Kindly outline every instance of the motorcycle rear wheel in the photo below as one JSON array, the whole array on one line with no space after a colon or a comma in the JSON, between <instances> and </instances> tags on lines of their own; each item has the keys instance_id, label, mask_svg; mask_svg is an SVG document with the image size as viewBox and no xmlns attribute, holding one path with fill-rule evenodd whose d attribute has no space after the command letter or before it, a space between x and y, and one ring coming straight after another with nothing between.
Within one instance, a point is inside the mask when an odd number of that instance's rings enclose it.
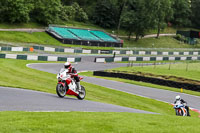
<instances>
[{"instance_id":1,"label":"motorcycle rear wheel","mask_svg":"<svg viewBox=\"0 0 200 133\"><path fill-rule=\"evenodd\" d=\"M81 91L77 97L79 100L83 100L84 99L86 95L86 91L84 87L82 85L81 87Z\"/></svg>"},{"instance_id":2,"label":"motorcycle rear wheel","mask_svg":"<svg viewBox=\"0 0 200 133\"><path fill-rule=\"evenodd\" d=\"M57 95L62 98L66 95L66 88L61 84L57 84L56 89Z\"/></svg>"}]
</instances>

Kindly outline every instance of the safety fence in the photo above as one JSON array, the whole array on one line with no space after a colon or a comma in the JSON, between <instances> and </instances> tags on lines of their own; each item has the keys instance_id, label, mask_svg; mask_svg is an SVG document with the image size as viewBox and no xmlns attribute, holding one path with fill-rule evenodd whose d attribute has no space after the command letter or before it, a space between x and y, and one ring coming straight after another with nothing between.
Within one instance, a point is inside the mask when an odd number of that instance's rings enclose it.
<instances>
[{"instance_id":1,"label":"safety fence","mask_svg":"<svg viewBox=\"0 0 200 133\"><path fill-rule=\"evenodd\" d=\"M156 84L164 86L172 87L177 88L183 88L189 90L197 91L200 92L200 85L193 84L182 82L175 81L162 79L151 77L147 77L139 75L123 73L117 72L118 73L114 72L98 71L94 71L93 75L98 76L113 77L127 79L132 80L145 82L150 83Z\"/></svg>"},{"instance_id":2,"label":"safety fence","mask_svg":"<svg viewBox=\"0 0 200 133\"><path fill-rule=\"evenodd\" d=\"M162 56L146 57L139 56L135 56L133 57L97 57L95 58L95 62L101 63L110 62L117 62L132 61L180 61L195 60L200 60L200 56L168 56L160 57Z\"/></svg>"},{"instance_id":3,"label":"safety fence","mask_svg":"<svg viewBox=\"0 0 200 133\"><path fill-rule=\"evenodd\" d=\"M87 54L112 54L121 55L119 54L126 55L148 55L155 56L159 55L168 56L177 56L200 55L200 50L186 51L174 51L176 52L168 51L149 51L131 50L104 50L90 49L72 48L56 48L52 47L36 46L31 47L35 50L39 50L49 52L59 52L70 53ZM0 47L0 51L30 51L30 48L18 47Z\"/></svg>"},{"instance_id":4,"label":"safety fence","mask_svg":"<svg viewBox=\"0 0 200 133\"><path fill-rule=\"evenodd\" d=\"M29 60L44 61L62 61L77 62L81 62L81 57L62 57L52 56L48 56L32 55L26 55L10 54L0 54L0 58L13 59Z\"/></svg>"}]
</instances>

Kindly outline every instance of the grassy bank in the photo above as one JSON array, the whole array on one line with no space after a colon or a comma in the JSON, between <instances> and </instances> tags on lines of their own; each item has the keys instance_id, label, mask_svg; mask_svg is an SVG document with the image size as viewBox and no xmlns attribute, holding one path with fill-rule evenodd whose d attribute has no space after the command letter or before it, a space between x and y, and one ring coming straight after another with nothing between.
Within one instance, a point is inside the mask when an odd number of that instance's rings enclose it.
<instances>
[{"instance_id":1,"label":"grassy bank","mask_svg":"<svg viewBox=\"0 0 200 133\"><path fill-rule=\"evenodd\" d=\"M46 26L37 23L31 22L27 23L17 23L13 24L5 23L0 23L0 29L10 29L25 28L43 28Z\"/></svg>"},{"instance_id":2,"label":"grassy bank","mask_svg":"<svg viewBox=\"0 0 200 133\"><path fill-rule=\"evenodd\" d=\"M149 73L157 75L175 76L189 79L196 80L200 81L200 76L199 78L200 72L200 63L198 62L184 62L182 63L173 64L157 65L148 66L130 67L124 67L112 69L112 70L125 71L129 73L130 72L138 72Z\"/></svg>"},{"instance_id":3,"label":"grassy bank","mask_svg":"<svg viewBox=\"0 0 200 133\"><path fill-rule=\"evenodd\" d=\"M131 47L148 48L200 48L200 44L199 44L194 45L186 44L177 40L173 37L159 37L161 38L156 39L158 38L146 38L140 39L136 42L134 39L132 39L130 41L125 38L121 38L123 39L125 43L124 47Z\"/></svg>"},{"instance_id":4,"label":"grassy bank","mask_svg":"<svg viewBox=\"0 0 200 133\"><path fill-rule=\"evenodd\" d=\"M0 112L0 132L12 133L14 132L19 133L17 132L24 133L30 132L39 133L45 133L43 132L53 133L57 132L62 133L70 132L71 133L127 133L147 133L151 132L156 133L170 133L179 132L184 133L191 132L196 133L200 132L200 128L199 127L200 123L200 119L198 118L179 117L166 115L151 115L145 114L123 113L111 113L79 112L54 112L49 113L41 112Z\"/></svg>"},{"instance_id":5,"label":"grassy bank","mask_svg":"<svg viewBox=\"0 0 200 133\"><path fill-rule=\"evenodd\" d=\"M30 43L46 45L50 46L54 46L73 47L80 47L90 49L115 49L111 47L104 48L106 47L97 47L87 46L75 45L63 44L47 34L48 33L42 32L37 32L29 33L25 32L9 31L0 31L0 41L10 42L17 43ZM133 39L129 41L127 38L122 38L124 41L124 48L128 47L149 48L200 48L200 44L196 45L192 45L181 43L172 37L160 37L159 39L153 38L144 38L137 41L137 42Z\"/></svg>"},{"instance_id":6,"label":"grassy bank","mask_svg":"<svg viewBox=\"0 0 200 133\"><path fill-rule=\"evenodd\" d=\"M90 49L115 49L111 47L95 47L87 46L77 45L63 44L54 38L49 35L45 32L34 32L30 33L26 32L8 31L0 31L0 41L2 41L14 43L22 43L21 45L29 46L32 45L43 45L55 47L54 46L70 47L74 47ZM26 43L30 43L31 44L26 44ZM19 47L19 44L18 45Z\"/></svg>"}]
</instances>

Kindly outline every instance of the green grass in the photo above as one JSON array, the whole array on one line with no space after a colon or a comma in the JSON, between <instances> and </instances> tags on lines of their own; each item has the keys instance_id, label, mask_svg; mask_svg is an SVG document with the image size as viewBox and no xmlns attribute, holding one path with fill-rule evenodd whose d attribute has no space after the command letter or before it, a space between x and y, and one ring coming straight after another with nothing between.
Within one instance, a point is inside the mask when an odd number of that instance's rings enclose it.
<instances>
[{"instance_id":1,"label":"green grass","mask_svg":"<svg viewBox=\"0 0 200 133\"><path fill-rule=\"evenodd\" d=\"M10 31L0 31L0 41L10 42L19 43L30 43L46 45L74 47L79 47L91 49L113 49L115 48L95 47L87 46L63 44L47 34L48 33L42 32L36 32L30 33L26 32ZM200 48L200 44L196 45L192 45L181 43L177 40L172 37L160 37L159 39L153 38L147 38L139 39L137 42L133 39L132 38L130 42L127 38L120 38L124 40L124 48L129 47L136 47L143 48L141 47L148 48ZM103 28L97 26L90 23L82 23L74 22L70 22L65 25L70 26L82 28L87 28L98 29L103 30ZM16 28L19 26L17 25L12 25L0 24L0 27L5 27ZM21 24L22 26L25 25L24 27L33 27L38 24L34 23L28 23L27 25L25 24ZM112 29L105 29L106 31L111 33L112 31ZM172 28L167 28L166 31L173 31ZM123 30L121 31L123 36L125 34Z\"/></svg>"},{"instance_id":2,"label":"green grass","mask_svg":"<svg viewBox=\"0 0 200 133\"><path fill-rule=\"evenodd\" d=\"M23 43L20 45L26 45L26 43L31 43L27 46L34 45L38 44L54 47L55 46L70 47L74 47L90 49L113 49L115 48L105 47L95 47L87 46L77 45L63 44L46 33L44 32L36 32L30 33L26 32L8 31L0 31L0 41L10 42L14 44L17 43Z\"/></svg>"},{"instance_id":3,"label":"green grass","mask_svg":"<svg viewBox=\"0 0 200 133\"><path fill-rule=\"evenodd\" d=\"M54 46L73 47L80 47L90 49L113 49L115 48L106 47L108 48L102 47L95 47L87 46L75 45L63 44L47 34L48 33L42 32L37 32L29 33L25 32L7 31L0 31L0 41L10 42L17 43L29 43L40 44L50 46ZM146 38L138 40L137 42L133 40L129 41L125 38L124 39L124 48L129 47L136 47L140 48L144 47L149 48L200 48L200 44L196 45L192 45L186 44L181 43L172 37L160 37L159 39L153 38ZM154 47L152 47L152 44L154 44Z\"/></svg>"},{"instance_id":4,"label":"green grass","mask_svg":"<svg viewBox=\"0 0 200 133\"><path fill-rule=\"evenodd\" d=\"M128 41L127 38L121 38L123 39L125 43L124 42L124 47L130 47L147 48L200 48L200 44L195 45L191 45L182 43L181 42L177 40L172 37L160 37L159 39L153 38L147 38L139 39L137 42L133 39L130 40L132 41Z\"/></svg>"},{"instance_id":5,"label":"green grass","mask_svg":"<svg viewBox=\"0 0 200 133\"><path fill-rule=\"evenodd\" d=\"M0 29L10 29L25 28L43 28L46 26L37 23L31 22L27 23L20 23L14 24L4 23L0 23Z\"/></svg>"},{"instance_id":6,"label":"green grass","mask_svg":"<svg viewBox=\"0 0 200 133\"><path fill-rule=\"evenodd\" d=\"M9 31L0 31L0 40L3 41L13 42L30 43L41 44L58 45L62 45L62 43L61 43L47 34L48 33L42 32L37 32L29 33L25 32Z\"/></svg>"},{"instance_id":7,"label":"green grass","mask_svg":"<svg viewBox=\"0 0 200 133\"><path fill-rule=\"evenodd\" d=\"M155 65L149 66L131 67L124 67L112 69L113 70L125 71L130 72L139 72L150 73L158 75L162 75L173 76L181 77L189 79L198 80L200 81L200 76L199 78L200 72L200 64L199 62L195 63L196 62L191 63L187 62L189 63L183 63L171 64L161 65L153 66ZM169 69L170 67L170 71Z\"/></svg>"},{"instance_id":8,"label":"green grass","mask_svg":"<svg viewBox=\"0 0 200 133\"><path fill-rule=\"evenodd\" d=\"M69 133L67 132L74 133L173 133L177 132L186 133L191 132L196 133L200 132L200 119L198 118L179 117L166 115L151 115L145 114L123 113L117 113L83 112L47 112L49 113L43 112L0 112L0 132L5 133L28 133L26 132L35 133L57 133L55 132L64 133Z\"/></svg>"}]
</instances>

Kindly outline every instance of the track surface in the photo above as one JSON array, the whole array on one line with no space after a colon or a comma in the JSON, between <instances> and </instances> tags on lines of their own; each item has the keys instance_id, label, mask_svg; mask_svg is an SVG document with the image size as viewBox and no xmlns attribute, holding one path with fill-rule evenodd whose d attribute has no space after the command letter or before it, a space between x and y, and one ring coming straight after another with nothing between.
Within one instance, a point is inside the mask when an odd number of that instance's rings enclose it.
<instances>
[{"instance_id":1,"label":"track surface","mask_svg":"<svg viewBox=\"0 0 200 133\"><path fill-rule=\"evenodd\" d=\"M147 97L158 100L170 103L173 103L175 99L174 99L176 95L181 95L182 98L188 102L188 106L200 110L200 97L186 94L175 92L164 90L147 87L139 86L125 83L113 81L102 79L90 77L84 77L84 79L83 81L95 84L113 89L114 89L137 95ZM81 63L72 65L79 71L92 70L102 70L116 67L125 66L126 66L126 64L122 64L112 63L108 64L98 63L85 62ZM30 64L29 67L43 71L44 71L56 74L59 72L60 68L64 67L63 66L63 64Z\"/></svg>"},{"instance_id":2,"label":"track surface","mask_svg":"<svg viewBox=\"0 0 200 133\"><path fill-rule=\"evenodd\" d=\"M66 97L64 98L60 98L56 95L47 93L28 90L13 88L4 87L0 87L0 111L75 111L104 112L124 112L145 113L152 113L150 112L135 109L118 106L110 104L106 104L102 103L89 101L85 100L78 100L75 98Z\"/></svg>"}]
</instances>

